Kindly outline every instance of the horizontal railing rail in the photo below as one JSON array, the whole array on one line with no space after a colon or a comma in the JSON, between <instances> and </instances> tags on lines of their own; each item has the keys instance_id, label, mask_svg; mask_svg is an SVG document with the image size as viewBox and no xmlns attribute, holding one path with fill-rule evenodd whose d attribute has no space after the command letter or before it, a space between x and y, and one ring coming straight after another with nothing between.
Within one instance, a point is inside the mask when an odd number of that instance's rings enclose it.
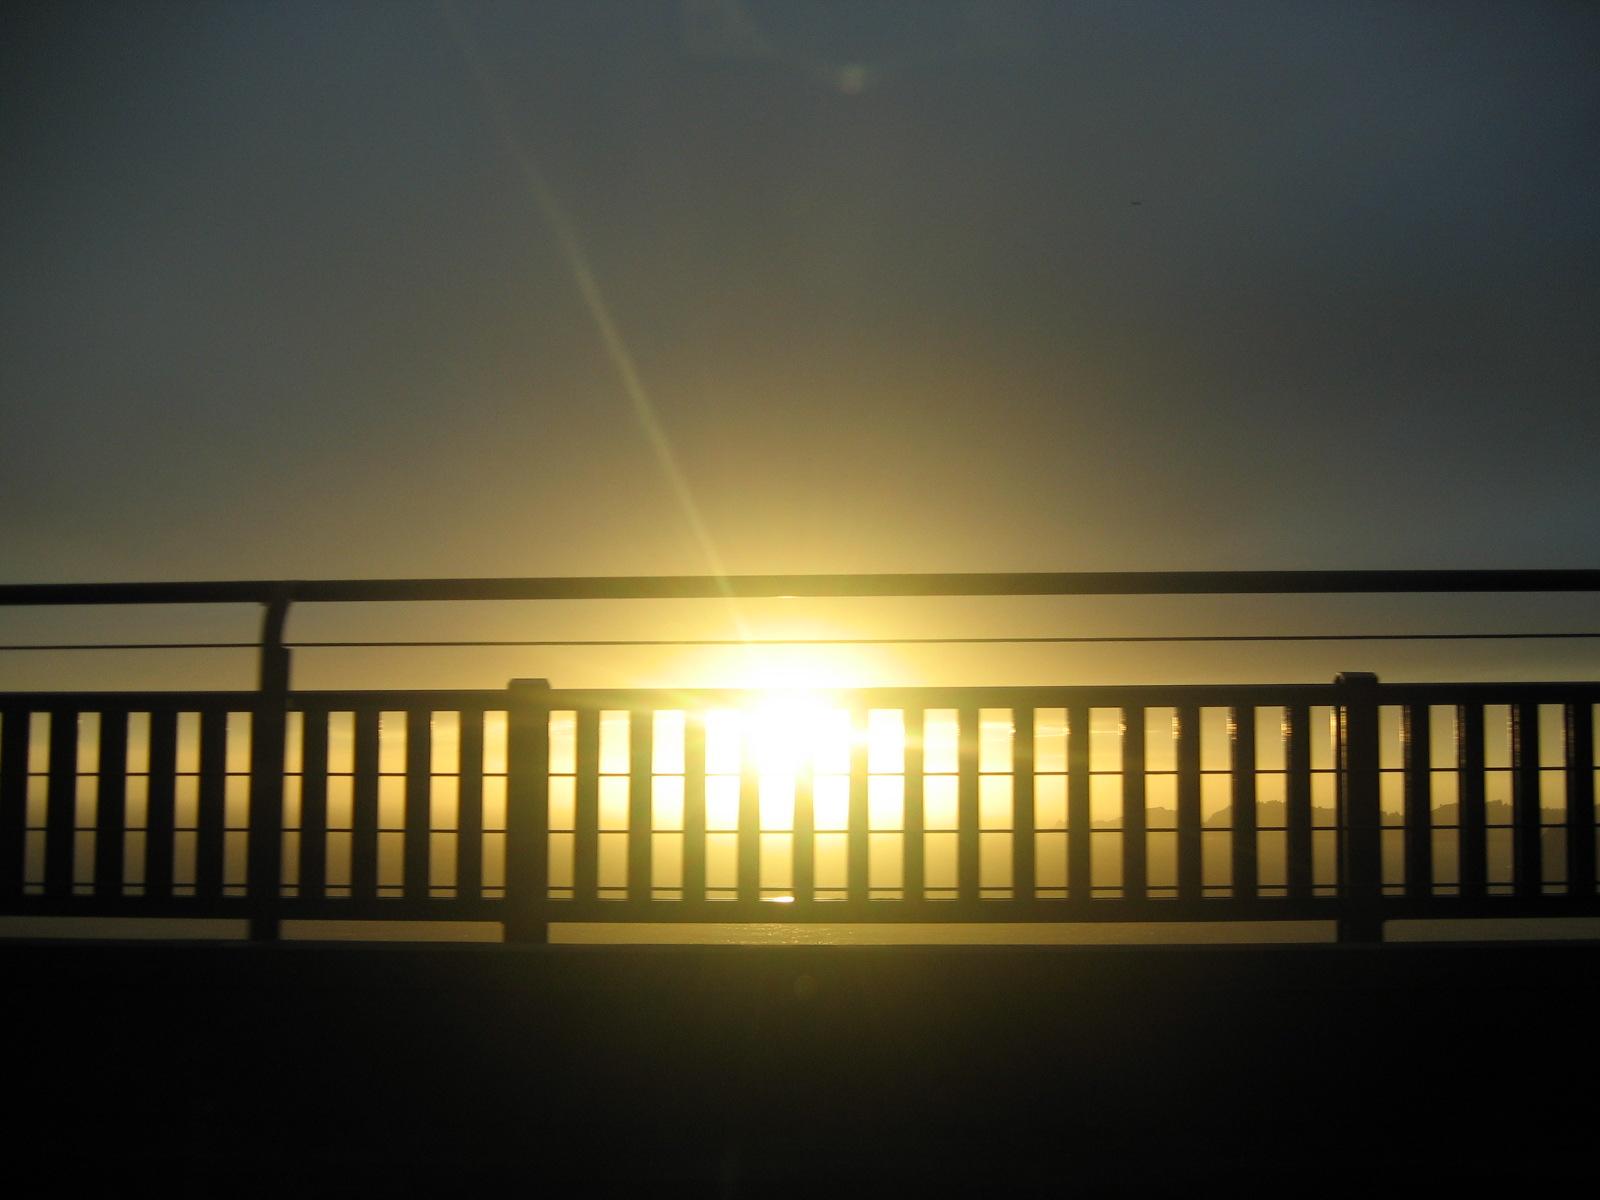
<instances>
[{"instance_id":1,"label":"horizontal railing rail","mask_svg":"<svg viewBox=\"0 0 1600 1200\"><path fill-rule=\"evenodd\" d=\"M311 603L462 600L614 599L903 596L1213 594L1303 594L1600 591L1600 569L1531 569L1527 570L1352 570L948 573L546 577L507 578L218 581L37 584L0 584L0 605L75 605L205 603L273 603L282 598Z\"/></svg>"},{"instance_id":2,"label":"horizontal railing rail","mask_svg":"<svg viewBox=\"0 0 1600 1200\"><path fill-rule=\"evenodd\" d=\"M855 689L802 695L718 689L557 689L523 680L504 690L13 694L0 696L0 915L236 917L268 939L285 919L500 920L510 940L540 940L551 921L1031 922L1333 920L1349 940L1378 939L1384 921L1409 917L1598 916L1595 736L1600 683L1387 684L1352 674L1330 684Z\"/></svg>"}]
</instances>

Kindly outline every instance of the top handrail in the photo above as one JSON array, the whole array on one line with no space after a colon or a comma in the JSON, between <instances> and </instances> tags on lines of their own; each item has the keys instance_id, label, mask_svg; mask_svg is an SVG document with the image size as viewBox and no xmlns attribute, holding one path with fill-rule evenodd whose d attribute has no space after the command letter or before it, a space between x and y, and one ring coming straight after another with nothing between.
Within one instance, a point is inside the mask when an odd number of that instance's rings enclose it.
<instances>
[{"instance_id":1,"label":"top handrail","mask_svg":"<svg viewBox=\"0 0 1600 1200\"><path fill-rule=\"evenodd\" d=\"M0 606L222 603L259 604L408 601L935 596L1289 594L1553 592L1600 592L1600 569L1322 570L1254 571L950 573L549 577L0 584Z\"/></svg>"}]
</instances>

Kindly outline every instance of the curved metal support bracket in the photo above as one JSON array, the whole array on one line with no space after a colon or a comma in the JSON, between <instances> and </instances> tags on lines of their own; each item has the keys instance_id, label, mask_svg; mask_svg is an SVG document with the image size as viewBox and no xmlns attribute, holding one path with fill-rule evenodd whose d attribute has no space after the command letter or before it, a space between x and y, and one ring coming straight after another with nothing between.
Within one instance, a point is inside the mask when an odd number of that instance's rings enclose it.
<instances>
[{"instance_id":1,"label":"curved metal support bracket","mask_svg":"<svg viewBox=\"0 0 1600 1200\"><path fill-rule=\"evenodd\" d=\"M281 932L277 905L282 893L282 837L285 753L290 675L290 652L284 644L285 625L296 593L294 583L277 584L266 606L260 642L259 700L252 727L249 859L247 866L247 893L251 897L250 936L256 942L276 942Z\"/></svg>"},{"instance_id":2,"label":"curved metal support bracket","mask_svg":"<svg viewBox=\"0 0 1600 1200\"><path fill-rule=\"evenodd\" d=\"M260 644L259 689L264 693L286 696L289 690L290 666L290 652L284 644L285 627L291 606L295 598L295 584L286 582L277 584L270 600L266 601Z\"/></svg>"}]
</instances>

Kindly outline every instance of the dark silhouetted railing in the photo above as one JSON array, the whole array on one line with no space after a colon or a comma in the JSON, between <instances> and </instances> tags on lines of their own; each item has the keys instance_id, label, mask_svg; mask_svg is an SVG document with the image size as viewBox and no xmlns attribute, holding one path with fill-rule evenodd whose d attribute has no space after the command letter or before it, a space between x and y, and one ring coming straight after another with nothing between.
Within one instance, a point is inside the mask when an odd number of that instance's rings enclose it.
<instances>
[{"instance_id":1,"label":"dark silhouetted railing","mask_svg":"<svg viewBox=\"0 0 1600 1200\"><path fill-rule=\"evenodd\" d=\"M503 921L509 941L542 941L551 921L1019 922L1333 920L1345 940L1380 940L1383 921L1396 918L1597 915L1594 741L1600 683L1389 684L1355 673L1321 685L891 688L790 696L714 690L563 690L517 680L507 690L291 692L283 629L289 602L349 585L188 585L123 602L195 599L181 588L240 587L268 607L258 692L42 693L0 695L0 914L242 918L265 940L287 919ZM83 602L71 589L0 588L0 603ZM1480 574L1574 575L1551 586L1595 588L1596 572ZM861 594L815 589L788 577L791 594ZM1294 590L1248 578L1239 591Z\"/></svg>"},{"instance_id":2,"label":"dark silhouetted railing","mask_svg":"<svg viewBox=\"0 0 1600 1200\"><path fill-rule=\"evenodd\" d=\"M503 920L512 939L539 940L547 921L954 921L1338 920L1346 938L1375 938L1384 918L1597 915L1594 730L1600 687L1587 684L1386 685L1349 675L1331 685L857 690L798 700L719 691L563 691L523 682L505 691L296 693L285 716L281 764L257 693L13 694L0 700L0 911L11 914L246 917L264 937L280 919Z\"/></svg>"}]
</instances>

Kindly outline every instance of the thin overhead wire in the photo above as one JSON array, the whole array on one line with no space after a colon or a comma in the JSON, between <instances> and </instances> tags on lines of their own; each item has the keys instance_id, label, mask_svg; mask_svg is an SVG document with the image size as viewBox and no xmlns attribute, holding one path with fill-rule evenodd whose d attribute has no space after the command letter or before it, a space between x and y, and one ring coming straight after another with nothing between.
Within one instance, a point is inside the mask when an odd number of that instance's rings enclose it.
<instances>
[{"instance_id":1,"label":"thin overhead wire","mask_svg":"<svg viewBox=\"0 0 1600 1200\"><path fill-rule=\"evenodd\" d=\"M762 639L655 639L609 640L345 642L287 643L293 646L351 647L448 646L525 646L536 647L587 646L761 646L1044 644L1263 642L1569 639L1600 638L1600 633L1488 634L1220 635L1084 636L1067 637L1043 636L991 637Z\"/></svg>"},{"instance_id":2,"label":"thin overhead wire","mask_svg":"<svg viewBox=\"0 0 1600 1200\"><path fill-rule=\"evenodd\" d=\"M1434 633L1366 634L1072 636L960 637L913 638L711 639L371 640L355 641L293 641L284 643L287 648L435 648L676 647L1040 644L1200 643L1395 641L1551 640L1600 639L1600 632L1530 632L1522 633ZM178 649L259 649L259 642L197 642L189 643L31 644L0 645L0 651L40 651Z\"/></svg>"},{"instance_id":3,"label":"thin overhead wire","mask_svg":"<svg viewBox=\"0 0 1600 1200\"><path fill-rule=\"evenodd\" d=\"M24 644L0 645L0 651L31 651L118 650L155 649L172 650L213 649L259 649L260 642L182 642L178 643L56 644Z\"/></svg>"}]
</instances>

